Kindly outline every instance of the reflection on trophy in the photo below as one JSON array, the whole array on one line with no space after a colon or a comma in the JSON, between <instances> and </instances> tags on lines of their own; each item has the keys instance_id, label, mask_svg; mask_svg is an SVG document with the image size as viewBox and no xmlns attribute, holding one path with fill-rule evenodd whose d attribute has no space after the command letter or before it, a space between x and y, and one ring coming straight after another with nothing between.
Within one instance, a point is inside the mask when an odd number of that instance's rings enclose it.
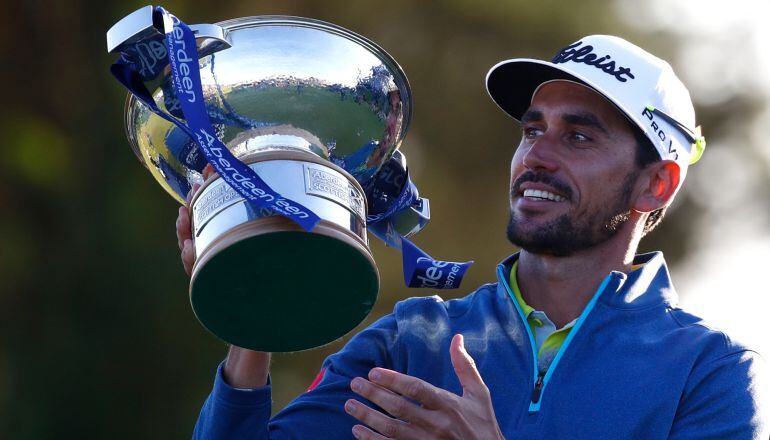
<instances>
[{"instance_id":1,"label":"reflection on trophy","mask_svg":"<svg viewBox=\"0 0 770 440\"><path fill-rule=\"evenodd\" d=\"M234 19L213 25L193 25L200 57L199 64L206 110L220 140L274 190L312 210L322 219L310 233L268 209L255 209L215 173L204 180L202 172L207 163L195 142L179 127L156 114L130 94L125 109L126 134L138 158L170 195L183 204L194 183L202 185L190 202L196 260L190 284L190 298L195 315L208 330L229 343L261 351L295 351L322 345L344 335L364 319L374 304L379 287L379 274L368 246L366 218L373 197L369 187L381 170L406 172L404 158L397 150L405 134L411 115L411 92L403 71L387 53L372 42L345 29L320 21L295 17L267 16ZM145 84L158 106L176 118L184 118L171 84L169 69L154 65L165 58L165 49L152 22L152 6L127 15L108 32L108 49L116 52L123 44L134 44L148 73ZM427 199L405 211L396 224L402 236L418 231L429 219ZM398 188L376 195L378 204L398 194Z\"/></svg>"}]
</instances>

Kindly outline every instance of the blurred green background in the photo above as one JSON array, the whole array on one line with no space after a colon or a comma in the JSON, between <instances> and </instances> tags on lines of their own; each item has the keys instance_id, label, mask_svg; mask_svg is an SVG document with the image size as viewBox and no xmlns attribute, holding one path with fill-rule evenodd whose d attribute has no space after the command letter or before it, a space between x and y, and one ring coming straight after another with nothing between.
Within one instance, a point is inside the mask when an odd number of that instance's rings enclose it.
<instances>
[{"instance_id":1,"label":"blurred green background","mask_svg":"<svg viewBox=\"0 0 770 440\"><path fill-rule=\"evenodd\" d=\"M112 24L145 2L46 2L33 0L4 5L0 26L4 104L0 118L0 439L188 439L226 347L197 324L187 300L187 279L181 267L174 230L177 205L139 164L124 137L122 118L125 91L107 72L115 57L106 54L105 32ZM663 249L684 302L758 345L768 344L742 321L762 322L768 290L758 279L770 252L770 157L764 132L770 123L768 34L760 20L769 12L762 1L735 1L726 9L717 1L470 1L315 1L311 0L186 2L177 0L162 4L188 23L215 22L239 16L270 14L301 15L334 22L375 40L398 60L410 78L415 100L414 120L403 147L420 192L431 199L433 221L414 241L440 259L476 261L459 291L413 291L402 286L400 254L372 240L372 247L382 275L382 290L375 310L365 324L391 310L395 302L410 296L439 293L445 298L460 296L494 277L494 264L515 250L505 239L509 162L519 137L517 125L494 106L483 87L485 72L499 60L515 57L547 58L585 34L608 33L620 35L669 60L691 89L709 146L702 161L691 169L684 189L661 227L643 241L643 250ZM346 339L309 352L274 356L274 411L309 386L324 357L340 348Z\"/></svg>"}]
</instances>

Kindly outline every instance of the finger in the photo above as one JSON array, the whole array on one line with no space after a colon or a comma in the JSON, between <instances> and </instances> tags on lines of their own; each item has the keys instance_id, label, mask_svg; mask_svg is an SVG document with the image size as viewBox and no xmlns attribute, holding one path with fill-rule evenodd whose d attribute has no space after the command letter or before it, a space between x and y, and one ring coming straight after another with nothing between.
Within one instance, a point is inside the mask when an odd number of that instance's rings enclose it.
<instances>
[{"instance_id":1,"label":"finger","mask_svg":"<svg viewBox=\"0 0 770 440\"><path fill-rule=\"evenodd\" d=\"M437 409L446 405L448 399L452 398L452 394L436 387L420 379L391 370L382 368L375 368L370 370L369 377L370 381L382 387L420 403L426 408L431 409Z\"/></svg>"},{"instance_id":2,"label":"finger","mask_svg":"<svg viewBox=\"0 0 770 440\"><path fill-rule=\"evenodd\" d=\"M178 216L176 222L176 234L178 241L179 249L182 250L184 245L184 241L191 238L191 228L188 210L185 206L181 206L178 212Z\"/></svg>"},{"instance_id":3,"label":"finger","mask_svg":"<svg viewBox=\"0 0 770 440\"><path fill-rule=\"evenodd\" d=\"M211 164L207 164L202 171L202 175L205 181L206 180L212 175L216 172Z\"/></svg>"},{"instance_id":4,"label":"finger","mask_svg":"<svg viewBox=\"0 0 770 440\"><path fill-rule=\"evenodd\" d=\"M464 346L464 339L461 334L457 334L452 338L450 349L450 356L455 372L464 391L464 395L468 393L475 395L486 393L488 390L481 377L472 358L467 352Z\"/></svg>"},{"instance_id":5,"label":"finger","mask_svg":"<svg viewBox=\"0 0 770 440\"><path fill-rule=\"evenodd\" d=\"M353 436L357 439L362 440L387 440L388 438L381 435L362 425L355 425L352 429Z\"/></svg>"},{"instance_id":6,"label":"finger","mask_svg":"<svg viewBox=\"0 0 770 440\"><path fill-rule=\"evenodd\" d=\"M351 380L351 389L358 394L374 403L386 411L395 418L406 421L421 424L429 423L430 416L429 411L415 404L404 397L384 388L365 379L358 377Z\"/></svg>"},{"instance_id":7,"label":"finger","mask_svg":"<svg viewBox=\"0 0 770 440\"><path fill-rule=\"evenodd\" d=\"M187 205L189 205L192 199L199 189L201 185L197 183L195 183L191 188L186 197L186 198Z\"/></svg>"},{"instance_id":8,"label":"finger","mask_svg":"<svg viewBox=\"0 0 770 440\"><path fill-rule=\"evenodd\" d=\"M353 399L346 400L344 408L346 412L357 419L378 432L387 438L402 439L415 438L411 435L409 426L406 422L389 417Z\"/></svg>"},{"instance_id":9,"label":"finger","mask_svg":"<svg viewBox=\"0 0 770 440\"><path fill-rule=\"evenodd\" d=\"M185 272L189 275L191 275L192 269L195 259L195 255L192 240L188 239L184 241L181 257Z\"/></svg>"}]
</instances>

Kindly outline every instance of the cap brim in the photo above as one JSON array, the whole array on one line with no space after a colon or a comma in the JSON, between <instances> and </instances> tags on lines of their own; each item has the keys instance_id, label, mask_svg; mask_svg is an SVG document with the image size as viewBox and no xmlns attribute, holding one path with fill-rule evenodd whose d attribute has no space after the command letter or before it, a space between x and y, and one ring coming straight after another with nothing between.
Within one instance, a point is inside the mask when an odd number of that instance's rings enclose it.
<instances>
[{"instance_id":1,"label":"cap brim","mask_svg":"<svg viewBox=\"0 0 770 440\"><path fill-rule=\"evenodd\" d=\"M511 59L499 63L492 67L487 75L486 82L487 91L494 102L505 112L519 121L529 107L534 93L540 85L548 81L561 79L574 81L593 87L582 79L557 67L550 62L532 59Z\"/></svg>"}]
</instances>

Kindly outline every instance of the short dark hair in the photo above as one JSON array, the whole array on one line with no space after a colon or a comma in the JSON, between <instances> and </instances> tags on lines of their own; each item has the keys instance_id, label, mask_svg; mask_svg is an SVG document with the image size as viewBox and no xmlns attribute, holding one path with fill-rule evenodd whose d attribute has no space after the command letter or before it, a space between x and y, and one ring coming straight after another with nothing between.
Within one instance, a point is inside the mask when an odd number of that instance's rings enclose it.
<instances>
[{"instance_id":1,"label":"short dark hair","mask_svg":"<svg viewBox=\"0 0 770 440\"><path fill-rule=\"evenodd\" d=\"M661 160L660 156L651 141L636 124L629 121L629 125L633 133L637 145L635 159L636 164L640 170L653 163ZM652 212L647 216L643 231L643 235L645 235L654 229L662 220L668 207L669 206L665 206Z\"/></svg>"}]
</instances>

